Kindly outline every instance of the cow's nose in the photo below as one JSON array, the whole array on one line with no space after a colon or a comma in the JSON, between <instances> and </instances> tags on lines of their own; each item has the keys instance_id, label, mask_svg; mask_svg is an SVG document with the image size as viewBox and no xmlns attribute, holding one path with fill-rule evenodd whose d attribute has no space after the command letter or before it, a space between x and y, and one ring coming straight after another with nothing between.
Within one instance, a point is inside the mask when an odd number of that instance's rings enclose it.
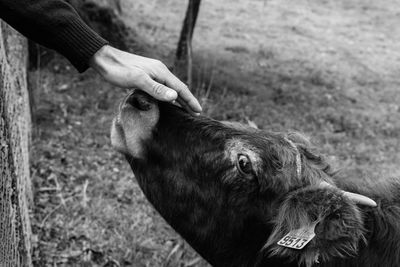
<instances>
[{"instance_id":1,"label":"cow's nose","mask_svg":"<svg viewBox=\"0 0 400 267\"><path fill-rule=\"evenodd\" d=\"M144 93L145 92L136 91L129 95L128 97L125 102L125 103L130 105L136 108L141 111L147 111L151 110L154 103L151 101L150 96Z\"/></svg>"}]
</instances>

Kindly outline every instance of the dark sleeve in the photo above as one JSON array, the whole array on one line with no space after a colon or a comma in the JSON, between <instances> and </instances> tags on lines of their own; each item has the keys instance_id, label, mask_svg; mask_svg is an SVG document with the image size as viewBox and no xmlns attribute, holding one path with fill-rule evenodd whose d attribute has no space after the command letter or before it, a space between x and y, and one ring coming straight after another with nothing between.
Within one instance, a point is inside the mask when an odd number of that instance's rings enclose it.
<instances>
[{"instance_id":1,"label":"dark sleeve","mask_svg":"<svg viewBox=\"0 0 400 267\"><path fill-rule=\"evenodd\" d=\"M75 67L80 72L85 71L89 66L89 60L100 48L107 44L107 41L102 38L87 25L83 21L72 7L63 1L59 0L0 0L0 18L31 40L55 50L67 58Z\"/></svg>"}]
</instances>

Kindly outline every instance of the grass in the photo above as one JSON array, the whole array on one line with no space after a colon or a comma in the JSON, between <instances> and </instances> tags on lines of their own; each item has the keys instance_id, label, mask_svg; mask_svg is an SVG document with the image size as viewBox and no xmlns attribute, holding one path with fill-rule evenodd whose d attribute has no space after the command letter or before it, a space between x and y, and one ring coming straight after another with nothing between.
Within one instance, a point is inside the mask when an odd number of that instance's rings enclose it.
<instances>
[{"instance_id":1,"label":"grass","mask_svg":"<svg viewBox=\"0 0 400 267\"><path fill-rule=\"evenodd\" d=\"M375 1L369 0L355 0L295 1L283 0L255 1L223 0L219 1L203 0L194 40L195 92L202 101L207 115L223 120L254 121L259 127L270 130L298 130L310 135L323 151L349 176L370 176L380 179L390 176L399 176L400 148L399 140L400 124L400 82L398 78L400 58L397 45L400 40L399 19L397 15L400 8L394 0ZM124 91L106 84L90 71L79 77L65 60L57 57L46 67L30 74L38 87L36 91L36 122L31 155L35 202L33 221L35 266L207 266L205 262L168 226L145 199L124 159L112 150L109 139L109 126L118 102L124 95ZM179 0L123 1L122 17L126 24L134 29L143 41L141 53L172 63L176 43L186 7Z\"/></svg>"}]
</instances>

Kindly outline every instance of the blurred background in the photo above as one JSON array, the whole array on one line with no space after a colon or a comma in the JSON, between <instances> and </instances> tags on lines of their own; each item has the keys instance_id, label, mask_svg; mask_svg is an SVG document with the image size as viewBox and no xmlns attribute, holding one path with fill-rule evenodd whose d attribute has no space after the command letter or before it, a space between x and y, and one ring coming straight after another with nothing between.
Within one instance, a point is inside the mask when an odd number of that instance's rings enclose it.
<instances>
[{"instance_id":1,"label":"blurred background","mask_svg":"<svg viewBox=\"0 0 400 267\"><path fill-rule=\"evenodd\" d=\"M264 129L276 131L296 130L307 134L345 175L376 178L400 176L400 49L400 3L395 0L247 0L201 0L189 56L179 61L176 56L179 39L189 1L167 0L71 1L84 19L115 46L142 55L162 60L187 83L202 103L205 115L218 119L253 123ZM32 89L33 139L31 174L34 187L34 211L32 215L34 239L34 266L208 266L164 221L145 199L124 159L111 148L109 134L111 120L125 92L106 83L91 70L79 76L66 60L48 50L31 43L29 82Z\"/></svg>"}]
</instances>

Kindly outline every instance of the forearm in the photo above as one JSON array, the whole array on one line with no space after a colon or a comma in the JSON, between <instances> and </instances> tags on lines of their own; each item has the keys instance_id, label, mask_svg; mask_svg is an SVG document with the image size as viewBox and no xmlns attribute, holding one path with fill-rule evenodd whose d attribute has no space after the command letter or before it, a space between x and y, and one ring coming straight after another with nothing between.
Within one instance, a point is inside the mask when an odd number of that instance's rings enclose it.
<instances>
[{"instance_id":1,"label":"forearm","mask_svg":"<svg viewBox=\"0 0 400 267\"><path fill-rule=\"evenodd\" d=\"M5 21L17 30L27 37L47 47L55 50L69 59L74 66L81 72L88 68L89 61L96 52L108 42L98 35L84 23L75 10L68 4L60 0L0 0L0 18Z\"/></svg>"}]
</instances>

